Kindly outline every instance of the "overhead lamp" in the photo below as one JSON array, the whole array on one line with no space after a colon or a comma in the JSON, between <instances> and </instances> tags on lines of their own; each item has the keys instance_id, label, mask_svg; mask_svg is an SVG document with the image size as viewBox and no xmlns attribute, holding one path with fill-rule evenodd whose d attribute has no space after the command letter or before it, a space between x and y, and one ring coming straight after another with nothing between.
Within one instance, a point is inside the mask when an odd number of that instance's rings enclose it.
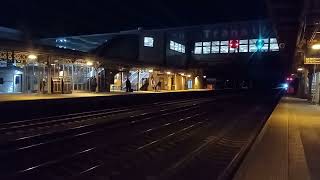
<instances>
[{"instance_id":1,"label":"overhead lamp","mask_svg":"<svg viewBox=\"0 0 320 180\"><path fill-rule=\"evenodd\" d=\"M37 58L38 57L34 54L30 54L29 56L28 54L28 59L32 60L36 60Z\"/></svg>"},{"instance_id":2,"label":"overhead lamp","mask_svg":"<svg viewBox=\"0 0 320 180\"><path fill-rule=\"evenodd\" d=\"M87 61L86 65L91 66L93 65L93 62L91 61Z\"/></svg>"},{"instance_id":3,"label":"overhead lamp","mask_svg":"<svg viewBox=\"0 0 320 180\"><path fill-rule=\"evenodd\" d=\"M313 46L312 44L312 49L315 50L320 50L320 44L314 44Z\"/></svg>"},{"instance_id":4,"label":"overhead lamp","mask_svg":"<svg viewBox=\"0 0 320 180\"><path fill-rule=\"evenodd\" d=\"M298 71L302 71L305 70L301 67L300 67L296 70Z\"/></svg>"},{"instance_id":5,"label":"overhead lamp","mask_svg":"<svg viewBox=\"0 0 320 180\"><path fill-rule=\"evenodd\" d=\"M172 74L170 73L172 72L167 72L168 75Z\"/></svg>"},{"instance_id":6,"label":"overhead lamp","mask_svg":"<svg viewBox=\"0 0 320 180\"><path fill-rule=\"evenodd\" d=\"M192 75L188 75L186 76L190 78L191 76Z\"/></svg>"},{"instance_id":7,"label":"overhead lamp","mask_svg":"<svg viewBox=\"0 0 320 180\"><path fill-rule=\"evenodd\" d=\"M185 74L183 73L179 74L182 76L185 76Z\"/></svg>"},{"instance_id":8,"label":"overhead lamp","mask_svg":"<svg viewBox=\"0 0 320 180\"><path fill-rule=\"evenodd\" d=\"M147 72L152 73L153 73L153 69L151 69Z\"/></svg>"},{"instance_id":9,"label":"overhead lamp","mask_svg":"<svg viewBox=\"0 0 320 180\"><path fill-rule=\"evenodd\" d=\"M207 77L208 76L204 76L202 77L206 79Z\"/></svg>"}]
</instances>

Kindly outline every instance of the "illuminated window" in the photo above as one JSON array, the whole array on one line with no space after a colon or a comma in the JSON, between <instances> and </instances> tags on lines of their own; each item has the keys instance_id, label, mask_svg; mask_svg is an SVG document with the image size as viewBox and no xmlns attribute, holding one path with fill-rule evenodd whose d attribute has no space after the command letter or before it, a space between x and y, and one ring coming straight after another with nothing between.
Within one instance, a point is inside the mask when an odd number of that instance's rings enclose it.
<instances>
[{"instance_id":1,"label":"illuminated window","mask_svg":"<svg viewBox=\"0 0 320 180\"><path fill-rule=\"evenodd\" d=\"M211 42L203 42L203 54L210 54L211 46Z\"/></svg>"},{"instance_id":2,"label":"illuminated window","mask_svg":"<svg viewBox=\"0 0 320 180\"><path fill-rule=\"evenodd\" d=\"M220 48L220 53L228 53L229 51L229 41L221 41L220 44L221 45Z\"/></svg>"},{"instance_id":3,"label":"illuminated window","mask_svg":"<svg viewBox=\"0 0 320 180\"><path fill-rule=\"evenodd\" d=\"M195 48L194 53L197 54L202 54L202 42L196 42L195 44Z\"/></svg>"},{"instance_id":4,"label":"illuminated window","mask_svg":"<svg viewBox=\"0 0 320 180\"><path fill-rule=\"evenodd\" d=\"M172 41L170 41L170 49L173 50L174 50L174 42Z\"/></svg>"},{"instance_id":5,"label":"illuminated window","mask_svg":"<svg viewBox=\"0 0 320 180\"><path fill-rule=\"evenodd\" d=\"M211 53L219 53L220 51L219 52L220 48L219 49L220 42L218 41L214 41L212 42Z\"/></svg>"},{"instance_id":6,"label":"illuminated window","mask_svg":"<svg viewBox=\"0 0 320 180\"><path fill-rule=\"evenodd\" d=\"M172 50L178 51L179 48L179 44L177 43L174 44L174 49Z\"/></svg>"},{"instance_id":7,"label":"illuminated window","mask_svg":"<svg viewBox=\"0 0 320 180\"><path fill-rule=\"evenodd\" d=\"M170 41L170 49L178 52L185 53L185 46L176 42L172 41Z\"/></svg>"},{"instance_id":8,"label":"illuminated window","mask_svg":"<svg viewBox=\"0 0 320 180\"><path fill-rule=\"evenodd\" d=\"M249 42L249 52L257 52L258 48L257 49L256 43L257 39L250 39Z\"/></svg>"},{"instance_id":9,"label":"illuminated window","mask_svg":"<svg viewBox=\"0 0 320 180\"><path fill-rule=\"evenodd\" d=\"M264 46L259 50L262 52L268 52L269 48L269 39L262 39L264 43Z\"/></svg>"},{"instance_id":10,"label":"illuminated window","mask_svg":"<svg viewBox=\"0 0 320 180\"><path fill-rule=\"evenodd\" d=\"M240 44L239 47L239 52L248 52L248 40L240 40L239 43Z\"/></svg>"},{"instance_id":11,"label":"illuminated window","mask_svg":"<svg viewBox=\"0 0 320 180\"><path fill-rule=\"evenodd\" d=\"M150 37L144 37L144 46L147 47L154 47L154 38Z\"/></svg>"},{"instance_id":12,"label":"illuminated window","mask_svg":"<svg viewBox=\"0 0 320 180\"><path fill-rule=\"evenodd\" d=\"M270 51L279 51L279 48L278 43L276 38L270 38Z\"/></svg>"}]
</instances>

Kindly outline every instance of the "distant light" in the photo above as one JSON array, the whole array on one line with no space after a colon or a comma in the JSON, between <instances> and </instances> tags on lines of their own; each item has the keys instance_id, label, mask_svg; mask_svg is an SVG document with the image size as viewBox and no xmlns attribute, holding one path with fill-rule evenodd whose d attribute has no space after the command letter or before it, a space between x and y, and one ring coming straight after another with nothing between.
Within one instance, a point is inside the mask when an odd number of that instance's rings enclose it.
<instances>
[{"instance_id":1,"label":"distant light","mask_svg":"<svg viewBox=\"0 0 320 180\"><path fill-rule=\"evenodd\" d=\"M291 74L291 76L295 76L295 74Z\"/></svg>"},{"instance_id":2,"label":"distant light","mask_svg":"<svg viewBox=\"0 0 320 180\"><path fill-rule=\"evenodd\" d=\"M51 64L51 66L55 66L55 64Z\"/></svg>"},{"instance_id":3,"label":"distant light","mask_svg":"<svg viewBox=\"0 0 320 180\"><path fill-rule=\"evenodd\" d=\"M203 78L207 78L207 76L203 76Z\"/></svg>"},{"instance_id":4,"label":"distant light","mask_svg":"<svg viewBox=\"0 0 320 180\"><path fill-rule=\"evenodd\" d=\"M288 81L291 79L289 78L285 79Z\"/></svg>"},{"instance_id":5,"label":"distant light","mask_svg":"<svg viewBox=\"0 0 320 180\"><path fill-rule=\"evenodd\" d=\"M183 73L179 74L182 76L185 76L185 74Z\"/></svg>"},{"instance_id":6,"label":"distant light","mask_svg":"<svg viewBox=\"0 0 320 180\"><path fill-rule=\"evenodd\" d=\"M86 65L91 66L93 65L93 62L91 61L87 61Z\"/></svg>"},{"instance_id":7,"label":"distant light","mask_svg":"<svg viewBox=\"0 0 320 180\"><path fill-rule=\"evenodd\" d=\"M167 72L168 75L172 74L170 73L172 72Z\"/></svg>"},{"instance_id":8,"label":"distant light","mask_svg":"<svg viewBox=\"0 0 320 180\"><path fill-rule=\"evenodd\" d=\"M29 54L31 55L28 55L28 59L32 60L36 60L37 58L37 56L33 54Z\"/></svg>"},{"instance_id":9,"label":"distant light","mask_svg":"<svg viewBox=\"0 0 320 180\"><path fill-rule=\"evenodd\" d=\"M186 76L190 78L191 76L192 75L188 75Z\"/></svg>"},{"instance_id":10,"label":"distant light","mask_svg":"<svg viewBox=\"0 0 320 180\"><path fill-rule=\"evenodd\" d=\"M301 67L297 69L297 71L301 71L305 70Z\"/></svg>"},{"instance_id":11,"label":"distant light","mask_svg":"<svg viewBox=\"0 0 320 180\"><path fill-rule=\"evenodd\" d=\"M153 73L153 69L151 69L147 72L152 73Z\"/></svg>"},{"instance_id":12,"label":"distant light","mask_svg":"<svg viewBox=\"0 0 320 180\"><path fill-rule=\"evenodd\" d=\"M261 49L264 47L265 43L263 39L258 39L256 43L256 47L260 50Z\"/></svg>"},{"instance_id":13,"label":"distant light","mask_svg":"<svg viewBox=\"0 0 320 180\"><path fill-rule=\"evenodd\" d=\"M316 50L320 50L320 44L314 44L313 46L312 44L312 49Z\"/></svg>"},{"instance_id":14,"label":"distant light","mask_svg":"<svg viewBox=\"0 0 320 180\"><path fill-rule=\"evenodd\" d=\"M285 84L282 84L282 87L287 90L289 86L287 83L283 83Z\"/></svg>"}]
</instances>

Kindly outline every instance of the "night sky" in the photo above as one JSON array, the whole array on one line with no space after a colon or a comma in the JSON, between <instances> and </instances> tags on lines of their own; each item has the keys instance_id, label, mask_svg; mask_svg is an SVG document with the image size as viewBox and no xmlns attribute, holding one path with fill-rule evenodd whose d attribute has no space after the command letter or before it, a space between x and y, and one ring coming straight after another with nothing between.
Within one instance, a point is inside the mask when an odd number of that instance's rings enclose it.
<instances>
[{"instance_id":1,"label":"night sky","mask_svg":"<svg viewBox=\"0 0 320 180\"><path fill-rule=\"evenodd\" d=\"M264 0L157 0L148 0L150 1L142 0L40 0L2 0L1 7L0 26L15 28L28 32L29 35L35 37L53 37L61 35L73 35L114 32L123 30L134 29L138 27L143 27L146 29L205 24L212 24L217 22L234 21L266 18L267 16Z\"/></svg>"}]
</instances>

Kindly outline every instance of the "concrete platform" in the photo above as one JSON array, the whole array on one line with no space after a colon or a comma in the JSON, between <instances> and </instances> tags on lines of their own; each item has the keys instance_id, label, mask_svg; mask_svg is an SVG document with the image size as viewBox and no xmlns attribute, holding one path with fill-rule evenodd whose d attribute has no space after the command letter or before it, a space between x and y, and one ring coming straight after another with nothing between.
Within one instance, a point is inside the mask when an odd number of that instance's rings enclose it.
<instances>
[{"instance_id":1,"label":"concrete platform","mask_svg":"<svg viewBox=\"0 0 320 180\"><path fill-rule=\"evenodd\" d=\"M320 107L310 104L304 100L293 98L285 97L280 102L272 114L249 152L245 158L244 161L235 175L234 180L297 180L320 179Z\"/></svg>"},{"instance_id":2,"label":"concrete platform","mask_svg":"<svg viewBox=\"0 0 320 180\"><path fill-rule=\"evenodd\" d=\"M122 95L139 94L158 93L166 93L183 92L202 91L207 91L205 90L181 90L177 91L156 91L158 92L150 91L138 91L127 93L128 92L118 91L107 93L83 93L78 92L70 94L0 94L0 102L15 101L19 101L36 100L55 99L75 98L88 97L96 97L111 96Z\"/></svg>"}]
</instances>

